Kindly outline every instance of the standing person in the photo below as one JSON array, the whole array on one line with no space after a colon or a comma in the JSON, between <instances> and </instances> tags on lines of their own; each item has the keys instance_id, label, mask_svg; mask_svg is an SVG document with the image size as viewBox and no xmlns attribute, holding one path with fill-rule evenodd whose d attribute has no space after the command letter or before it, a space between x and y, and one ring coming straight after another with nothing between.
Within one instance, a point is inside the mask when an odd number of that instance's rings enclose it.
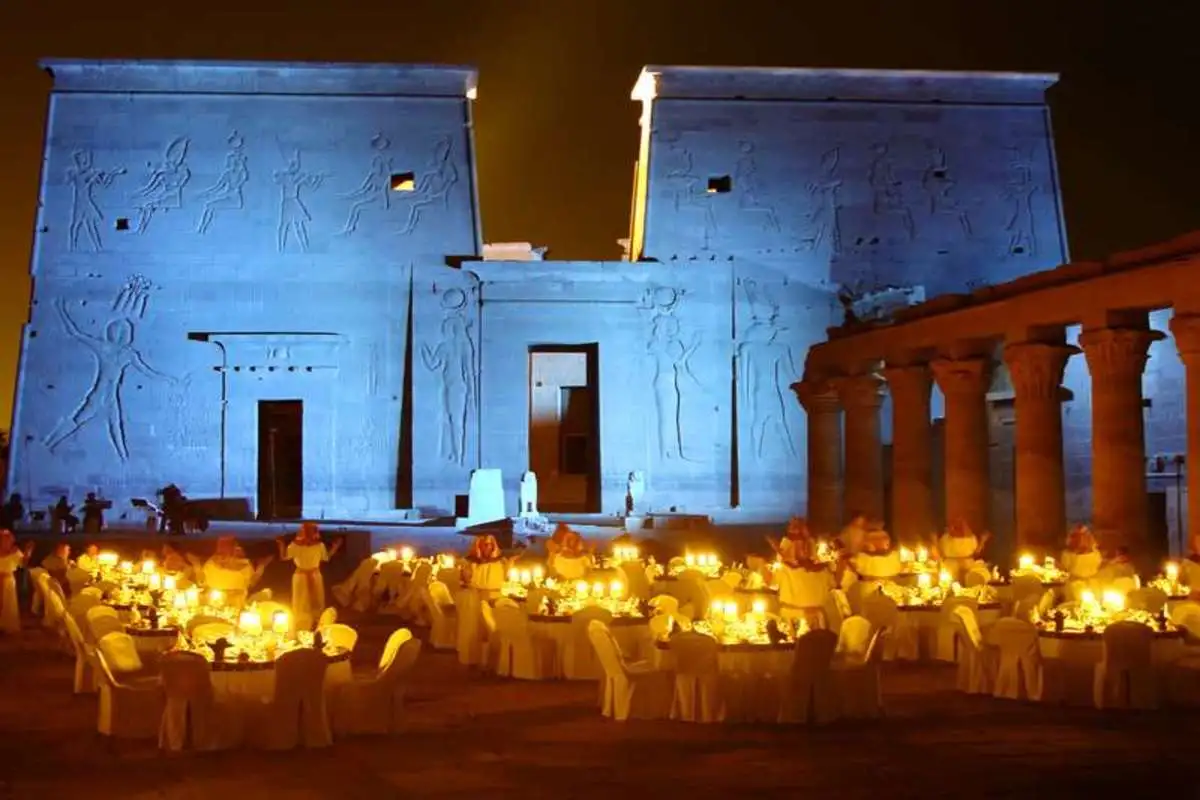
<instances>
[{"instance_id":1,"label":"standing person","mask_svg":"<svg viewBox=\"0 0 1200 800\"><path fill-rule=\"evenodd\" d=\"M0 530L0 634L18 635L21 631L20 616L15 571L26 564L33 548L33 542L28 542L23 550L17 547L14 536L10 530Z\"/></svg>"},{"instance_id":2,"label":"standing person","mask_svg":"<svg viewBox=\"0 0 1200 800\"><path fill-rule=\"evenodd\" d=\"M325 607L325 590L323 578L320 571L322 564L332 558L345 543L341 537L334 542L332 548L327 548L321 539L317 524L313 522L303 522L295 538L288 544L283 536L276 539L280 560L293 561L295 569L292 581L292 609L296 630L311 630L315 621Z\"/></svg>"},{"instance_id":3,"label":"standing person","mask_svg":"<svg viewBox=\"0 0 1200 800\"><path fill-rule=\"evenodd\" d=\"M94 492L87 492L82 508L83 512L83 529L85 534L95 535L100 533L104 526L104 510L110 506L108 502L98 499Z\"/></svg>"}]
</instances>

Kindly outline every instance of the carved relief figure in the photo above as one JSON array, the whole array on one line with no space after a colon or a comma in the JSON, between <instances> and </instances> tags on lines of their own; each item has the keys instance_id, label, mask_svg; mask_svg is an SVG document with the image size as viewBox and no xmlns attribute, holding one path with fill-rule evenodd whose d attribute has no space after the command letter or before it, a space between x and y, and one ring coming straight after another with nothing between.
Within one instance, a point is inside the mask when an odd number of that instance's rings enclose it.
<instances>
[{"instance_id":1,"label":"carved relief figure","mask_svg":"<svg viewBox=\"0 0 1200 800\"><path fill-rule=\"evenodd\" d=\"M916 237L915 222L904 196L902 184L895 173L895 163L887 143L876 143L872 148L873 158L868 171L868 181L873 194L873 211L876 216L898 217L910 241Z\"/></svg>"},{"instance_id":2,"label":"carved relief figure","mask_svg":"<svg viewBox=\"0 0 1200 800\"><path fill-rule=\"evenodd\" d=\"M358 188L352 192L341 196L353 200L349 215L341 234L350 235L356 231L363 211L374 208L385 210L390 209L392 161L387 152L390 147L390 140L378 132L372 139L370 144L374 154L368 173Z\"/></svg>"},{"instance_id":3,"label":"carved relief figure","mask_svg":"<svg viewBox=\"0 0 1200 800\"><path fill-rule=\"evenodd\" d=\"M223 171L215 184L201 192L201 196L206 198L204 208L197 227L197 233L204 234L208 230L217 211L226 210L241 210L244 206L244 198L243 189L249 179L247 160L244 150L244 140L235 130L227 140L231 149L227 156Z\"/></svg>"},{"instance_id":4,"label":"carved relief figure","mask_svg":"<svg viewBox=\"0 0 1200 800\"><path fill-rule=\"evenodd\" d=\"M948 216L957 218L963 236L969 239L972 235L972 229L968 213L962 206L954 192L956 183L951 176L945 150L932 143L927 143L929 161L922 178L922 186L929 200L930 214L934 216Z\"/></svg>"},{"instance_id":5,"label":"carved relief figure","mask_svg":"<svg viewBox=\"0 0 1200 800\"><path fill-rule=\"evenodd\" d=\"M1009 236L1006 255L1016 255L1028 257L1036 255L1037 247L1033 209L1033 197L1037 189L1033 176L1032 158L1017 148L1010 148L1006 183L1003 195L1004 199L1009 206L1009 214L1006 226Z\"/></svg>"},{"instance_id":6,"label":"carved relief figure","mask_svg":"<svg viewBox=\"0 0 1200 800\"><path fill-rule=\"evenodd\" d=\"M96 169L93 164L93 153L89 150L76 150L73 154L73 166L67 170L67 177L72 189L71 221L69 229L68 247L71 252L78 250L80 234L84 234L96 253L104 250L100 233L100 225L104 218L94 195L95 188L109 188L117 176L125 174L124 167L108 171Z\"/></svg>"},{"instance_id":7,"label":"carved relief figure","mask_svg":"<svg viewBox=\"0 0 1200 800\"><path fill-rule=\"evenodd\" d=\"M304 171L301 166L300 151L295 151L288 163L287 168L274 174L275 183L280 187L280 216L277 232L277 250L285 253L289 232L303 252L307 252L309 247L308 224L311 220L311 215L302 199L302 192L307 189L316 190L322 185L324 178L321 174Z\"/></svg>"},{"instance_id":8,"label":"carved relief figure","mask_svg":"<svg viewBox=\"0 0 1200 800\"><path fill-rule=\"evenodd\" d=\"M811 204L807 222L811 232L810 237L805 240L811 250L816 250L828 243L830 256L835 257L841 253L841 205L839 195L843 182L839 175L840 147L836 147L822 154L820 165L820 176L808 186Z\"/></svg>"},{"instance_id":9,"label":"carved relief figure","mask_svg":"<svg viewBox=\"0 0 1200 800\"><path fill-rule=\"evenodd\" d=\"M663 138L664 149L663 156L666 166L664 177L672 180L672 205L677 214L687 211L698 211L703 218L703 237L702 248L708 250L711 238L715 235L717 228L714 211L705 187L701 185L701 181L693 172L694 167L692 153L680 144L678 132L672 132Z\"/></svg>"},{"instance_id":10,"label":"carved relief figure","mask_svg":"<svg viewBox=\"0 0 1200 800\"><path fill-rule=\"evenodd\" d=\"M151 220L158 211L164 212L182 207L183 199L182 194L184 188L190 180L191 173L185 162L187 157L190 140L186 137L177 137L165 149L161 162L157 165L149 164L150 173L145 184L134 193L134 203L140 213L136 232L140 234L145 232Z\"/></svg>"},{"instance_id":11,"label":"carved relief figure","mask_svg":"<svg viewBox=\"0 0 1200 800\"><path fill-rule=\"evenodd\" d=\"M691 369L690 360L700 345L700 335L696 331L687 343L682 340L680 323L675 314L679 301L679 291L669 287L658 287L650 291L649 300L652 308L651 333L647 348L652 364L652 384L655 400L660 455L667 460L687 460L683 449L682 408L683 385L689 381L698 387L703 388Z\"/></svg>"},{"instance_id":12,"label":"carved relief figure","mask_svg":"<svg viewBox=\"0 0 1200 800\"><path fill-rule=\"evenodd\" d=\"M778 217L773 206L760 202L757 164L754 154L755 148L753 142L743 141L739 143L740 156L736 164L733 183L738 195L738 206L740 211L747 214L761 215L765 220L768 229L778 232L780 228Z\"/></svg>"},{"instance_id":13,"label":"carved relief figure","mask_svg":"<svg viewBox=\"0 0 1200 800\"><path fill-rule=\"evenodd\" d=\"M439 376L442 411L442 419L439 429L439 454L453 464L463 465L466 453L469 413L474 408L476 364L475 345L470 331L471 325L466 316L467 294L462 289L452 288L443 293L441 303L446 313L441 326L441 341L434 347L422 345L421 355L426 368Z\"/></svg>"},{"instance_id":14,"label":"carved relief figure","mask_svg":"<svg viewBox=\"0 0 1200 800\"><path fill-rule=\"evenodd\" d=\"M439 204L448 211L450 192L460 177L451 156L452 152L452 138L444 135L435 145L434 152L425 172L421 177L413 194L406 223L400 231L403 236L415 230L424 211Z\"/></svg>"},{"instance_id":15,"label":"carved relief figure","mask_svg":"<svg viewBox=\"0 0 1200 800\"><path fill-rule=\"evenodd\" d=\"M95 420L103 419L110 444L121 460L126 461L129 456L125 434L121 390L126 373L131 368L145 376L179 383L177 379L160 372L148 365L133 343L135 326L132 320L122 315L107 322L102 339L83 331L70 316L64 301L60 300L56 306L67 334L90 350L95 359L96 370L90 387L74 412L62 420L43 441L52 452L64 441ZM145 307L144 297L149 288L149 282L142 279L122 290L115 305L135 311Z\"/></svg>"},{"instance_id":16,"label":"carved relief figure","mask_svg":"<svg viewBox=\"0 0 1200 800\"><path fill-rule=\"evenodd\" d=\"M742 398L746 404L751 431L751 445L757 458L763 457L768 436L781 440L788 453L793 457L798 454L788 421L785 390L801 372L796 366L791 347L780 337L787 331L778 322L779 305L754 280L745 280L744 285L751 308L752 321L743 334L737 350L739 382L743 389Z\"/></svg>"},{"instance_id":17,"label":"carved relief figure","mask_svg":"<svg viewBox=\"0 0 1200 800\"><path fill-rule=\"evenodd\" d=\"M134 274L127 281L117 295L112 305L113 311L129 319L142 319L146 313L150 291L153 287L152 282L145 276L138 274Z\"/></svg>"}]
</instances>

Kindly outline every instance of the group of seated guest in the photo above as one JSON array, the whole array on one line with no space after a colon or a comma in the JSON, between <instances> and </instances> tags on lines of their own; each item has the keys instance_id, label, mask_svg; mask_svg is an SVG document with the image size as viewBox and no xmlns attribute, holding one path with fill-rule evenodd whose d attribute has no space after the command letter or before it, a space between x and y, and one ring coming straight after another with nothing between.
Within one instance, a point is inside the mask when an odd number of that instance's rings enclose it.
<instances>
[{"instance_id":1,"label":"group of seated guest","mask_svg":"<svg viewBox=\"0 0 1200 800\"><path fill-rule=\"evenodd\" d=\"M594 564L591 549L580 534L563 523L559 523L546 546L549 574L560 579L574 581L584 578Z\"/></svg>"}]
</instances>

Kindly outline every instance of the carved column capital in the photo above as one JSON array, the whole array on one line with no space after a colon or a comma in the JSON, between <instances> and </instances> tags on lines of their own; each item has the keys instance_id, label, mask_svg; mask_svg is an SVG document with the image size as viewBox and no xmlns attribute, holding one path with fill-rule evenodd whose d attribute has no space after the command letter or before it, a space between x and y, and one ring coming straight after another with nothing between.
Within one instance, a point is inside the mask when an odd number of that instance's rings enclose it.
<instances>
[{"instance_id":1,"label":"carved column capital","mask_svg":"<svg viewBox=\"0 0 1200 800\"><path fill-rule=\"evenodd\" d=\"M827 380L806 378L789 386L796 395L799 402L808 414L834 413L840 410L838 393L832 384Z\"/></svg>"},{"instance_id":2,"label":"carved column capital","mask_svg":"<svg viewBox=\"0 0 1200 800\"><path fill-rule=\"evenodd\" d=\"M1079 348L1067 345L1036 342L1024 342L1005 345L1003 358L1008 370L1017 397L1039 398L1057 400L1061 397L1061 384L1067 360L1073 355L1080 352Z\"/></svg>"},{"instance_id":3,"label":"carved column capital","mask_svg":"<svg viewBox=\"0 0 1200 800\"><path fill-rule=\"evenodd\" d=\"M1182 314L1176 313L1170 321L1169 326L1181 359L1185 361L1194 360L1200 362L1200 313L1194 314Z\"/></svg>"},{"instance_id":4,"label":"carved column capital","mask_svg":"<svg viewBox=\"0 0 1200 800\"><path fill-rule=\"evenodd\" d=\"M890 367L883 370L882 374L887 383L890 392L894 398L898 396L919 398L926 397L930 394L932 386L932 376L928 365L922 364Z\"/></svg>"},{"instance_id":5,"label":"carved column capital","mask_svg":"<svg viewBox=\"0 0 1200 800\"><path fill-rule=\"evenodd\" d=\"M832 383L844 408L860 408L864 409L879 408L882 403L883 395L882 388L883 382L881 378L874 374L866 374L834 378Z\"/></svg>"},{"instance_id":6,"label":"carved column capital","mask_svg":"<svg viewBox=\"0 0 1200 800\"><path fill-rule=\"evenodd\" d=\"M1093 380L1108 378L1141 379L1148 356L1148 349L1151 344L1164 338L1164 333L1150 329L1114 328L1099 328L1084 331L1079 338L1079 343L1084 352L1090 374Z\"/></svg>"},{"instance_id":7,"label":"carved column capital","mask_svg":"<svg viewBox=\"0 0 1200 800\"><path fill-rule=\"evenodd\" d=\"M935 380L944 395L984 395L991 383L992 364L990 359L980 358L969 358L967 359L939 359L932 362L931 366Z\"/></svg>"}]
</instances>

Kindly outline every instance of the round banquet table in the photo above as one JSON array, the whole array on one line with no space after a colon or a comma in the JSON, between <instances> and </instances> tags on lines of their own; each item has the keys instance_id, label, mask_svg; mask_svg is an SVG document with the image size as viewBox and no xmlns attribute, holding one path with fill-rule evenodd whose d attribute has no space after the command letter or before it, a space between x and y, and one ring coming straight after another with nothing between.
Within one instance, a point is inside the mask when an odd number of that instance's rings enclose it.
<instances>
[{"instance_id":1,"label":"round banquet table","mask_svg":"<svg viewBox=\"0 0 1200 800\"><path fill-rule=\"evenodd\" d=\"M943 628L942 604L925 604L920 605L898 605L899 623L891 638L888 648L890 656L893 652L895 660L956 660L954 632L948 625ZM987 628L1001 617L1002 606L1000 602L980 603L976 614L980 630Z\"/></svg>"},{"instance_id":2,"label":"round banquet table","mask_svg":"<svg viewBox=\"0 0 1200 800\"><path fill-rule=\"evenodd\" d=\"M778 614L780 606L779 589L768 586L763 586L759 588L738 588L734 590L734 594L743 610L749 610L755 600L765 601L767 613Z\"/></svg>"},{"instance_id":3,"label":"round banquet table","mask_svg":"<svg viewBox=\"0 0 1200 800\"><path fill-rule=\"evenodd\" d=\"M780 713L781 683L790 679L796 643L789 641L776 644L740 642L721 643L718 652L718 670L720 677L720 691L725 704L725 720L729 722L777 722ZM657 668L670 671L675 667L669 639L654 642L654 662Z\"/></svg>"},{"instance_id":4,"label":"round banquet table","mask_svg":"<svg viewBox=\"0 0 1200 800\"><path fill-rule=\"evenodd\" d=\"M136 648L141 655L159 655L173 648L179 640L180 629L174 626L162 628L149 628L138 625L126 624L125 631L133 640Z\"/></svg>"},{"instance_id":5,"label":"round banquet table","mask_svg":"<svg viewBox=\"0 0 1200 800\"><path fill-rule=\"evenodd\" d=\"M1096 632L1066 631L1060 632L1038 629L1039 650L1043 659L1047 695L1072 706L1093 706L1093 679L1096 665L1103 659L1103 635ZM1156 631L1151 647L1151 658L1156 670L1163 671L1185 653L1184 631L1176 630Z\"/></svg>"},{"instance_id":6,"label":"round banquet table","mask_svg":"<svg viewBox=\"0 0 1200 800\"><path fill-rule=\"evenodd\" d=\"M220 695L265 702L273 698L275 686L275 663L271 661L255 661L245 662L227 661L217 662L213 661L211 676L214 692ZM326 689L334 685L351 682L352 678L351 651L342 650L334 654L327 655L329 662L325 679Z\"/></svg>"},{"instance_id":7,"label":"round banquet table","mask_svg":"<svg viewBox=\"0 0 1200 800\"><path fill-rule=\"evenodd\" d=\"M992 580L988 585L995 589L998 598L1005 608L1011 611L1011 607L1013 603L1012 585L1010 580ZM1061 601L1064 596L1064 588L1066 584L1064 581L1045 581L1041 583L1043 591L1053 590L1057 602Z\"/></svg>"},{"instance_id":8,"label":"round banquet table","mask_svg":"<svg viewBox=\"0 0 1200 800\"><path fill-rule=\"evenodd\" d=\"M533 614L528 616L531 636L549 640L554 643L555 655L552 678L565 678L566 651L574 645L572 616L568 614L555 615ZM651 641L647 617L622 615L612 617L609 627L623 654L627 661L638 661L648 658Z\"/></svg>"}]
</instances>

